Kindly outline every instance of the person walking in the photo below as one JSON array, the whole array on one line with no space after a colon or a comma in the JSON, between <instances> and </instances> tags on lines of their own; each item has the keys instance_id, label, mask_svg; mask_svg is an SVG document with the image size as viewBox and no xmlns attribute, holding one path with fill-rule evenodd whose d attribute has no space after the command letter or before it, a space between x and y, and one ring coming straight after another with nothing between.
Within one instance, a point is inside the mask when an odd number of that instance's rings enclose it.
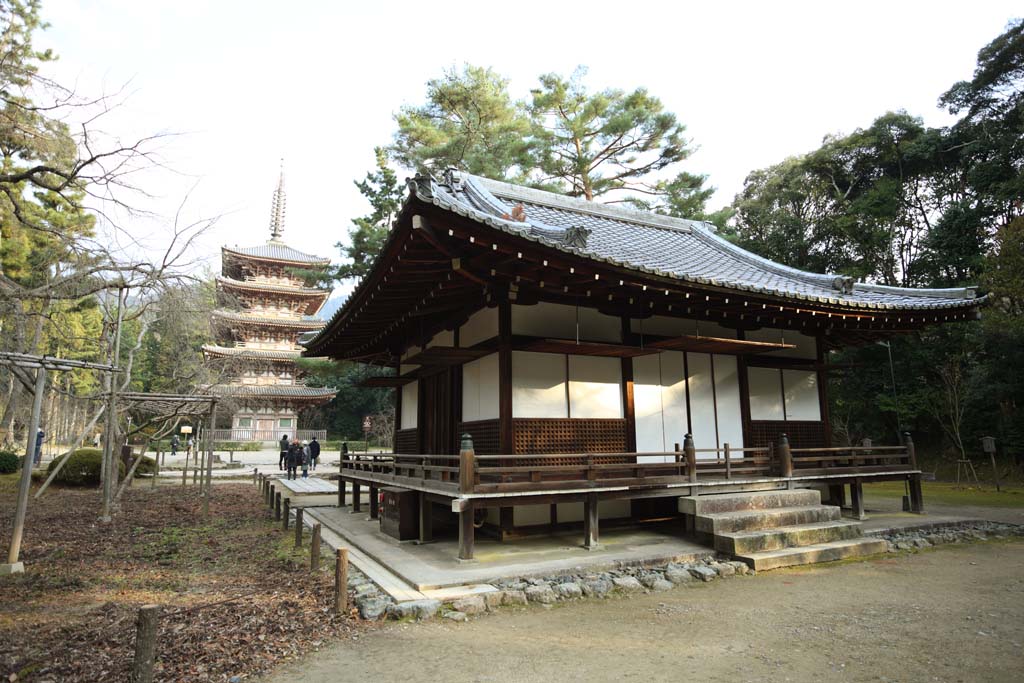
<instances>
[{"instance_id":1,"label":"person walking","mask_svg":"<svg viewBox=\"0 0 1024 683\"><path fill-rule=\"evenodd\" d=\"M186 458L192 455L193 448L195 444L194 439L190 434L186 441Z\"/></svg>"},{"instance_id":2,"label":"person walking","mask_svg":"<svg viewBox=\"0 0 1024 683\"><path fill-rule=\"evenodd\" d=\"M310 452L312 469L315 471L317 466L320 455L321 447L315 436L309 441L308 447Z\"/></svg>"},{"instance_id":3,"label":"person walking","mask_svg":"<svg viewBox=\"0 0 1024 683\"><path fill-rule=\"evenodd\" d=\"M308 473L311 460L311 452L308 443L303 440L300 453L301 458L302 478L308 478Z\"/></svg>"},{"instance_id":4,"label":"person walking","mask_svg":"<svg viewBox=\"0 0 1024 683\"><path fill-rule=\"evenodd\" d=\"M33 460L34 465L39 465L41 460L41 449L45 434L44 430L40 427L37 432L36 436Z\"/></svg>"},{"instance_id":5,"label":"person walking","mask_svg":"<svg viewBox=\"0 0 1024 683\"><path fill-rule=\"evenodd\" d=\"M297 467L301 458L301 446L295 441L290 443L286 452L285 462L287 467L287 479L297 479Z\"/></svg>"},{"instance_id":6,"label":"person walking","mask_svg":"<svg viewBox=\"0 0 1024 683\"><path fill-rule=\"evenodd\" d=\"M180 440L177 434L173 434L170 440L170 448L172 457L176 457L176 452L180 444Z\"/></svg>"},{"instance_id":7,"label":"person walking","mask_svg":"<svg viewBox=\"0 0 1024 683\"><path fill-rule=\"evenodd\" d=\"M287 434L283 434L280 441L279 470L284 470L290 446Z\"/></svg>"}]
</instances>

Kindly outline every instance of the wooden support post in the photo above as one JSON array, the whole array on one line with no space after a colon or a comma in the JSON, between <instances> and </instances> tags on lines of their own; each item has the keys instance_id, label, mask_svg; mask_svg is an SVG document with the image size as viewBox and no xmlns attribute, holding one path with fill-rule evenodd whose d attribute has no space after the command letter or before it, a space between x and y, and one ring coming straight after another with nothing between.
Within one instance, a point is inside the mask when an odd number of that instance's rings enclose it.
<instances>
[{"instance_id":1,"label":"wooden support post","mask_svg":"<svg viewBox=\"0 0 1024 683\"><path fill-rule=\"evenodd\" d=\"M338 482L338 507L344 507L346 504L346 487L345 480L339 477Z\"/></svg>"},{"instance_id":2,"label":"wooden support post","mask_svg":"<svg viewBox=\"0 0 1024 683\"><path fill-rule=\"evenodd\" d=\"M371 484L369 487L369 494L370 498L369 502L370 512L370 519L379 519L379 495L377 486Z\"/></svg>"},{"instance_id":3,"label":"wooden support post","mask_svg":"<svg viewBox=\"0 0 1024 683\"><path fill-rule=\"evenodd\" d=\"M696 453L694 443L691 434L687 433L684 438L684 449L688 478L691 483L695 483L697 480Z\"/></svg>"},{"instance_id":4,"label":"wooden support post","mask_svg":"<svg viewBox=\"0 0 1024 683\"><path fill-rule=\"evenodd\" d=\"M188 466L188 462L189 454L187 449L183 466L182 483L183 487L187 485Z\"/></svg>"},{"instance_id":5,"label":"wooden support post","mask_svg":"<svg viewBox=\"0 0 1024 683\"><path fill-rule=\"evenodd\" d=\"M289 527L290 515L290 499L284 499L283 506L282 527L284 531L287 531Z\"/></svg>"},{"instance_id":6,"label":"wooden support post","mask_svg":"<svg viewBox=\"0 0 1024 683\"><path fill-rule=\"evenodd\" d=\"M862 481L856 478L850 485L851 500L852 512L855 519L862 520L866 520L864 505Z\"/></svg>"},{"instance_id":7,"label":"wooden support post","mask_svg":"<svg viewBox=\"0 0 1024 683\"><path fill-rule=\"evenodd\" d=\"M426 492L418 492L419 504L419 544L429 543L433 541L433 530L432 503L428 500Z\"/></svg>"},{"instance_id":8,"label":"wooden support post","mask_svg":"<svg viewBox=\"0 0 1024 683\"><path fill-rule=\"evenodd\" d=\"M156 482L160 472L160 468L161 464L160 459L160 453L158 452L155 460L155 464L154 471L151 482L151 488L156 488ZM144 450L143 456L145 452Z\"/></svg>"},{"instance_id":9,"label":"wooden support post","mask_svg":"<svg viewBox=\"0 0 1024 683\"><path fill-rule=\"evenodd\" d=\"M472 560L474 557L475 528L474 527L474 506L472 500L468 500L463 510L459 512L459 539L458 560Z\"/></svg>"},{"instance_id":10,"label":"wooden support post","mask_svg":"<svg viewBox=\"0 0 1024 683\"><path fill-rule=\"evenodd\" d=\"M348 548L338 548L336 552L335 580L334 593L334 614L341 615L347 612L348 608L348 593L347 586L348 564Z\"/></svg>"},{"instance_id":11,"label":"wooden support post","mask_svg":"<svg viewBox=\"0 0 1024 683\"><path fill-rule=\"evenodd\" d=\"M778 453L780 465L780 476L789 478L793 476L793 467L792 456L787 436L784 432L778 439Z\"/></svg>"},{"instance_id":12,"label":"wooden support post","mask_svg":"<svg viewBox=\"0 0 1024 683\"><path fill-rule=\"evenodd\" d=\"M276 493L276 486L271 485L269 489L268 498L268 506L272 511L274 504Z\"/></svg>"},{"instance_id":13,"label":"wooden support post","mask_svg":"<svg viewBox=\"0 0 1024 683\"><path fill-rule=\"evenodd\" d=\"M152 683L154 676L155 651L158 627L158 621L161 609L159 605L145 605L139 609L137 618L135 650L130 679L132 683Z\"/></svg>"},{"instance_id":14,"label":"wooden support post","mask_svg":"<svg viewBox=\"0 0 1024 683\"><path fill-rule=\"evenodd\" d=\"M281 518L281 508L282 496L280 492L276 492L275 495L274 509L275 519L279 521Z\"/></svg>"},{"instance_id":15,"label":"wooden support post","mask_svg":"<svg viewBox=\"0 0 1024 683\"><path fill-rule=\"evenodd\" d=\"M829 503L842 508L846 506L845 488L843 484L829 484L828 487Z\"/></svg>"},{"instance_id":16,"label":"wooden support post","mask_svg":"<svg viewBox=\"0 0 1024 683\"><path fill-rule=\"evenodd\" d=\"M584 534L583 547L588 550L596 549L599 545L599 530L598 497L596 493L587 493L584 503Z\"/></svg>"},{"instance_id":17,"label":"wooden support post","mask_svg":"<svg viewBox=\"0 0 1024 683\"><path fill-rule=\"evenodd\" d=\"M253 475L253 484L257 486L257 482L259 474L258 468L254 468Z\"/></svg>"},{"instance_id":18,"label":"wooden support post","mask_svg":"<svg viewBox=\"0 0 1024 683\"><path fill-rule=\"evenodd\" d=\"M724 451L725 465L726 479L728 480L732 478L731 467L731 459L730 446L727 441L724 445Z\"/></svg>"},{"instance_id":19,"label":"wooden support post","mask_svg":"<svg viewBox=\"0 0 1024 683\"><path fill-rule=\"evenodd\" d=\"M917 469L916 450L910 433L909 431L904 433L904 444L907 450L910 468L913 469Z\"/></svg>"},{"instance_id":20,"label":"wooden support post","mask_svg":"<svg viewBox=\"0 0 1024 683\"><path fill-rule=\"evenodd\" d=\"M316 572L319 570L320 556L321 529L321 523L314 523L312 527L310 558L310 572Z\"/></svg>"},{"instance_id":21,"label":"wooden support post","mask_svg":"<svg viewBox=\"0 0 1024 683\"><path fill-rule=\"evenodd\" d=\"M463 434L460 450L459 459L459 491L462 493L472 493L475 483L475 453L472 438L469 434Z\"/></svg>"},{"instance_id":22,"label":"wooden support post","mask_svg":"<svg viewBox=\"0 0 1024 683\"><path fill-rule=\"evenodd\" d=\"M361 499L360 485L357 480L353 480L352 485L353 490L353 494L352 513L357 513L361 512L361 504L360 497Z\"/></svg>"},{"instance_id":23,"label":"wooden support post","mask_svg":"<svg viewBox=\"0 0 1024 683\"><path fill-rule=\"evenodd\" d=\"M295 548L300 548L302 544L302 537L304 522L303 520L304 516L304 509L298 506L295 511L296 515L295 526Z\"/></svg>"},{"instance_id":24,"label":"wooden support post","mask_svg":"<svg viewBox=\"0 0 1024 683\"><path fill-rule=\"evenodd\" d=\"M675 462L677 466L676 475L682 477L682 467L683 457L681 448L679 443L677 441L674 445L675 458Z\"/></svg>"},{"instance_id":25,"label":"wooden support post","mask_svg":"<svg viewBox=\"0 0 1024 683\"><path fill-rule=\"evenodd\" d=\"M923 499L923 494L921 482L921 476L918 474L909 476L908 482L909 486L911 503L911 512L919 514L924 514Z\"/></svg>"}]
</instances>

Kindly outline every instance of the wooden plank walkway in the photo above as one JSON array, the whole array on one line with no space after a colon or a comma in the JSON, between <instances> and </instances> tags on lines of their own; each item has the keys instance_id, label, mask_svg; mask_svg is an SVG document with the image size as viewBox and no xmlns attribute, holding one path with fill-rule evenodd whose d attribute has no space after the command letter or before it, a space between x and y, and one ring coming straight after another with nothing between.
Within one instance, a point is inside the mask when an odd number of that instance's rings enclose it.
<instances>
[{"instance_id":1,"label":"wooden plank walkway","mask_svg":"<svg viewBox=\"0 0 1024 683\"><path fill-rule=\"evenodd\" d=\"M337 483L318 478L294 479L279 478L275 481L282 487L289 490L294 495L313 495L336 494L338 490Z\"/></svg>"}]
</instances>

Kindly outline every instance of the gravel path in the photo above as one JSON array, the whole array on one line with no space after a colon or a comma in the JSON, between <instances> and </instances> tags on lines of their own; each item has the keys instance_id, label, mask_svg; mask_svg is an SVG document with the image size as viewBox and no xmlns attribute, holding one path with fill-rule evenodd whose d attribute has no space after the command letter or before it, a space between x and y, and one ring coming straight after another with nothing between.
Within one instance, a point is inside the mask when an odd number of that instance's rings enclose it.
<instances>
[{"instance_id":1,"label":"gravel path","mask_svg":"<svg viewBox=\"0 0 1024 683\"><path fill-rule=\"evenodd\" d=\"M822 567L781 570L638 596L560 605L550 610L505 608L467 623L392 624L370 634L328 648L284 668L268 679L271 683L384 680L505 681L649 681L653 680L760 681L1021 681L1024 660L1024 541L943 546L932 550Z\"/></svg>"}]
</instances>

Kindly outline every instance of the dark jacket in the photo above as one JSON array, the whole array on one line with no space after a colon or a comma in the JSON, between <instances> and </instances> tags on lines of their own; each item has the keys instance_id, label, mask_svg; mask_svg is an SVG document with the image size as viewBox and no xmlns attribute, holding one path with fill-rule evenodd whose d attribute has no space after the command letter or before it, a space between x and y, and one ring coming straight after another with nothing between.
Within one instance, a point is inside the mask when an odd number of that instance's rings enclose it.
<instances>
[{"instance_id":1,"label":"dark jacket","mask_svg":"<svg viewBox=\"0 0 1024 683\"><path fill-rule=\"evenodd\" d=\"M288 447L286 459L288 467L297 467L301 464L302 458L302 449L300 445L296 444L293 444Z\"/></svg>"},{"instance_id":2,"label":"dark jacket","mask_svg":"<svg viewBox=\"0 0 1024 683\"><path fill-rule=\"evenodd\" d=\"M321 448L319 442L314 439L309 442L308 446L312 458L315 459L319 457Z\"/></svg>"},{"instance_id":3,"label":"dark jacket","mask_svg":"<svg viewBox=\"0 0 1024 683\"><path fill-rule=\"evenodd\" d=\"M287 452L289 449L289 442L287 437L282 437L279 443L281 452Z\"/></svg>"}]
</instances>

